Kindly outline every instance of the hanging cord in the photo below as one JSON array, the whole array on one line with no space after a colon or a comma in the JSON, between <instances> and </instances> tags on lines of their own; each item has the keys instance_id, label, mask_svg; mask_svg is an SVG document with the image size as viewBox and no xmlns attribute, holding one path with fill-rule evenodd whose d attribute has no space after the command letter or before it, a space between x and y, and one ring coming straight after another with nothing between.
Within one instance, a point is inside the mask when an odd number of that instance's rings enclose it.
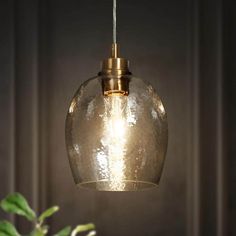
<instances>
[{"instance_id":1,"label":"hanging cord","mask_svg":"<svg viewBox=\"0 0 236 236\"><path fill-rule=\"evenodd\" d=\"M116 27L116 0L113 0L113 43L116 44L117 42L117 33L116 30L117 32Z\"/></svg>"}]
</instances>

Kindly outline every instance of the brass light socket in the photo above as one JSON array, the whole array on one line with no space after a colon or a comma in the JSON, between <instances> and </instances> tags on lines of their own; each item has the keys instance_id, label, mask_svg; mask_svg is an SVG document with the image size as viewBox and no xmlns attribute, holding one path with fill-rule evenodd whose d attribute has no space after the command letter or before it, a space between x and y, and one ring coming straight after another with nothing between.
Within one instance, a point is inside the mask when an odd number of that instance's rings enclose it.
<instances>
[{"instance_id":1,"label":"brass light socket","mask_svg":"<svg viewBox=\"0 0 236 236\"><path fill-rule=\"evenodd\" d=\"M124 76L118 77L111 77L107 76L109 77L103 77L102 80L102 85L103 95L106 96L127 96L129 93L129 78L127 77L122 77Z\"/></svg>"},{"instance_id":2,"label":"brass light socket","mask_svg":"<svg viewBox=\"0 0 236 236\"><path fill-rule=\"evenodd\" d=\"M99 71L99 75L103 76L102 81L102 85L103 93L105 96L120 95L128 95L129 91L128 86L129 88L129 82L128 75L131 75L131 72L129 70L129 64L128 60L119 57L119 53L118 46L117 44L112 44L111 57L102 61L102 69L100 73Z\"/></svg>"}]
</instances>

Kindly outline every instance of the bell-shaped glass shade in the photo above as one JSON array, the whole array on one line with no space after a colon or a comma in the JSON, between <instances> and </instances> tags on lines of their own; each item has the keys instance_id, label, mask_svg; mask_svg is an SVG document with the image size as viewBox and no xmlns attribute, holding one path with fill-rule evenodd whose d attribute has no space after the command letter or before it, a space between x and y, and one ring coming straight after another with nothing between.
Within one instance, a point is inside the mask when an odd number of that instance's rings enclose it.
<instances>
[{"instance_id":1,"label":"bell-shaped glass shade","mask_svg":"<svg viewBox=\"0 0 236 236\"><path fill-rule=\"evenodd\" d=\"M69 108L66 123L66 143L70 164L76 184L80 186L105 191L130 191L150 188L158 185L162 171L167 147L168 132L167 127L167 118L165 110L161 101L151 85L138 78L130 75L126 76L128 83L128 95L116 94L104 96L102 82L104 78L100 76L90 79L83 83L73 98Z\"/></svg>"}]
</instances>

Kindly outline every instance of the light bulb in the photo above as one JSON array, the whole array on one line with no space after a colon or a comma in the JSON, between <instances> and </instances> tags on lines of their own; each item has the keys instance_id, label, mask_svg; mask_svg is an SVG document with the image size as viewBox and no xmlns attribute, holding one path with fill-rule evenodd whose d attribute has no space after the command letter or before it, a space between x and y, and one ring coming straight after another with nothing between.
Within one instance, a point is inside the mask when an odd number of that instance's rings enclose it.
<instances>
[{"instance_id":1,"label":"light bulb","mask_svg":"<svg viewBox=\"0 0 236 236\"><path fill-rule=\"evenodd\" d=\"M159 97L151 85L139 78L133 77L129 71L128 66L128 62L124 59L113 56L103 62L103 67L98 76L84 82L76 93L70 105L66 122L66 142L70 164L75 181L78 186L96 189L103 191L130 191L150 188L158 185L163 167L167 146L167 116L163 105Z\"/></svg>"}]
</instances>

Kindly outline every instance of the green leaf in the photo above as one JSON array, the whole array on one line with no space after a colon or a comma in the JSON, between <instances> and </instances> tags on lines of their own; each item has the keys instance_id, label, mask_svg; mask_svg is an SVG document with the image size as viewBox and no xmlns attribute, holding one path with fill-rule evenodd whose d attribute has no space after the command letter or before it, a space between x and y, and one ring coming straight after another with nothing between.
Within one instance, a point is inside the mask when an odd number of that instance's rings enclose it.
<instances>
[{"instance_id":1,"label":"green leaf","mask_svg":"<svg viewBox=\"0 0 236 236\"><path fill-rule=\"evenodd\" d=\"M48 232L49 227L48 225L44 225L42 226L36 225L36 227L30 234L30 236L45 236Z\"/></svg>"},{"instance_id":2,"label":"green leaf","mask_svg":"<svg viewBox=\"0 0 236 236\"><path fill-rule=\"evenodd\" d=\"M43 233L42 230L38 229L33 230L30 234L30 236L42 236L47 235Z\"/></svg>"},{"instance_id":3,"label":"green leaf","mask_svg":"<svg viewBox=\"0 0 236 236\"><path fill-rule=\"evenodd\" d=\"M58 206L54 206L44 211L39 217L39 222L42 223L45 219L49 217L55 213L59 210L59 207Z\"/></svg>"},{"instance_id":4,"label":"green leaf","mask_svg":"<svg viewBox=\"0 0 236 236\"><path fill-rule=\"evenodd\" d=\"M76 227L72 232L71 236L76 236L78 233L87 231L95 229L95 225L91 223L83 225L80 225L76 226Z\"/></svg>"},{"instance_id":5,"label":"green leaf","mask_svg":"<svg viewBox=\"0 0 236 236\"><path fill-rule=\"evenodd\" d=\"M95 236L96 235L96 231L94 230L90 231L86 236Z\"/></svg>"},{"instance_id":6,"label":"green leaf","mask_svg":"<svg viewBox=\"0 0 236 236\"><path fill-rule=\"evenodd\" d=\"M49 227L50 226L46 225L41 226L37 224L35 228L30 234L30 236L43 236L47 234L48 232Z\"/></svg>"},{"instance_id":7,"label":"green leaf","mask_svg":"<svg viewBox=\"0 0 236 236\"><path fill-rule=\"evenodd\" d=\"M49 228L49 226L48 225L43 225L42 227L41 225L41 230L45 236L48 232Z\"/></svg>"},{"instance_id":8,"label":"green leaf","mask_svg":"<svg viewBox=\"0 0 236 236\"><path fill-rule=\"evenodd\" d=\"M68 236L69 235L71 231L71 227L69 226L68 226L64 228L54 235L55 236Z\"/></svg>"},{"instance_id":9,"label":"green leaf","mask_svg":"<svg viewBox=\"0 0 236 236\"><path fill-rule=\"evenodd\" d=\"M0 236L20 236L20 234L18 233L16 229L10 222L6 221L0 221Z\"/></svg>"},{"instance_id":10,"label":"green leaf","mask_svg":"<svg viewBox=\"0 0 236 236\"><path fill-rule=\"evenodd\" d=\"M14 213L19 215L24 216L30 221L33 221L36 217L35 213L30 207L28 204L27 200L19 193L14 193L7 196L7 197L0 202L0 205L3 210L9 213Z\"/></svg>"}]
</instances>

